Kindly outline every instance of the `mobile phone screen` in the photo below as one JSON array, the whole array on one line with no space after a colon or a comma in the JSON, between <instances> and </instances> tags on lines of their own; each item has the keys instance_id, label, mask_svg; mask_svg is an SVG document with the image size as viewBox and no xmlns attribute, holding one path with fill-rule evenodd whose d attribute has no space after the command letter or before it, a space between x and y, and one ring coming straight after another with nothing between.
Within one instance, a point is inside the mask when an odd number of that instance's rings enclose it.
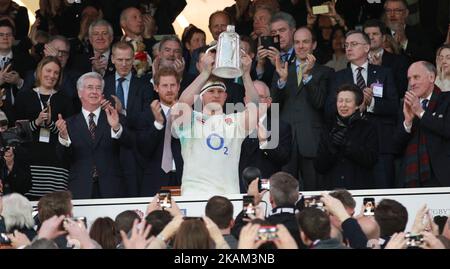
<instances>
[{"instance_id":1,"label":"mobile phone screen","mask_svg":"<svg viewBox=\"0 0 450 269\"><path fill-rule=\"evenodd\" d=\"M375 199L373 198L364 198L363 201L364 207L365 207L363 215L370 216L374 215L375 205Z\"/></svg>"},{"instance_id":2,"label":"mobile phone screen","mask_svg":"<svg viewBox=\"0 0 450 269\"><path fill-rule=\"evenodd\" d=\"M161 207L164 208L171 208L171 195L170 191L165 190L161 190L159 193L159 202Z\"/></svg>"},{"instance_id":3,"label":"mobile phone screen","mask_svg":"<svg viewBox=\"0 0 450 269\"><path fill-rule=\"evenodd\" d=\"M248 195L243 197L243 205L244 217L248 217L250 215L255 215L255 211L254 196L253 196Z\"/></svg>"}]
</instances>

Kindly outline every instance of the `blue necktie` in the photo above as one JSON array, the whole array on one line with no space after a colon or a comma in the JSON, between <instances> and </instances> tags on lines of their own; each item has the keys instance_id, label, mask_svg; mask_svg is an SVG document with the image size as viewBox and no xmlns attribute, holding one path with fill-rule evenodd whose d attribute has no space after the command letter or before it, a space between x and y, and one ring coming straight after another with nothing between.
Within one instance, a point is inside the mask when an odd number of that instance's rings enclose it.
<instances>
[{"instance_id":1,"label":"blue necktie","mask_svg":"<svg viewBox=\"0 0 450 269\"><path fill-rule=\"evenodd\" d=\"M122 83L126 80L126 79L122 77L118 79L118 83L119 81L117 88L117 96L121 102L124 109L126 109L126 106L124 98L124 91Z\"/></svg>"},{"instance_id":2,"label":"blue necktie","mask_svg":"<svg viewBox=\"0 0 450 269\"><path fill-rule=\"evenodd\" d=\"M426 110L428 103L429 100L425 99L421 101L422 107L425 111Z\"/></svg>"}]
</instances>

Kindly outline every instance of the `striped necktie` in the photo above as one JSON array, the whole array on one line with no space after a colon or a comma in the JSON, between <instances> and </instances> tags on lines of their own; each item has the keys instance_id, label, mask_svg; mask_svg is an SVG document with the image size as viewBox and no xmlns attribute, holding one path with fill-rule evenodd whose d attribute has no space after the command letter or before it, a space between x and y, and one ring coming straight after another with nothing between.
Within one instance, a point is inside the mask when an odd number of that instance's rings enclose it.
<instances>
[{"instance_id":1,"label":"striped necktie","mask_svg":"<svg viewBox=\"0 0 450 269\"><path fill-rule=\"evenodd\" d=\"M361 67L358 67L357 70L358 71L357 76L357 85L361 90L362 92L366 87L366 83L362 75L362 70L365 68Z\"/></svg>"}]
</instances>

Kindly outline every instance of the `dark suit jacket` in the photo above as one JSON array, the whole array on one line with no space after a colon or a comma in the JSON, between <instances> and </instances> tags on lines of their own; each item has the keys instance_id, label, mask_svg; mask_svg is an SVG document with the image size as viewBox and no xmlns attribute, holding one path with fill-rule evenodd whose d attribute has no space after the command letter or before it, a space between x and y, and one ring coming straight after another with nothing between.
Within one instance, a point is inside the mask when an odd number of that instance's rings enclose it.
<instances>
[{"instance_id":1,"label":"dark suit jacket","mask_svg":"<svg viewBox=\"0 0 450 269\"><path fill-rule=\"evenodd\" d=\"M377 161L378 153L378 142L376 129L371 123L364 119L360 119L348 125L344 145L338 147L332 144L330 132L336 125L330 126L329 131L322 135L318 150L317 157L314 162L314 166L319 173L324 175L322 189L334 189L338 188L353 189L366 189L374 187L374 183L373 168Z\"/></svg>"},{"instance_id":2,"label":"dark suit jacket","mask_svg":"<svg viewBox=\"0 0 450 269\"><path fill-rule=\"evenodd\" d=\"M128 98L126 108L127 126L133 130L137 126L137 122L142 112L150 107L150 103L153 97L153 92L150 88L150 83L141 78L139 78L132 74L131 80L129 86ZM110 98L112 94L117 96L116 89L115 73L105 77L105 85L104 92L105 98Z\"/></svg>"},{"instance_id":3,"label":"dark suit jacket","mask_svg":"<svg viewBox=\"0 0 450 269\"><path fill-rule=\"evenodd\" d=\"M331 77L333 73L333 69L316 64L313 68L312 73L312 78L306 85L302 82L298 87L297 80L296 64L294 59L289 65L288 70L288 77L286 85L283 89L279 89L277 83L279 76L275 73L271 94L274 103L280 103L280 119L291 125L294 139L297 145L297 151L304 157L311 158L316 156L317 148L321 133L324 127L323 107L325 103Z\"/></svg>"},{"instance_id":4,"label":"dark suit jacket","mask_svg":"<svg viewBox=\"0 0 450 269\"><path fill-rule=\"evenodd\" d=\"M172 136L171 147L176 169L175 178L172 178L167 174L161 168L164 145L164 139L166 124L161 130L157 130L154 124L154 117L151 111L147 111L142 117L140 121L140 129L137 133L137 143L139 151L145 159L144 168L144 175L142 181L139 185L140 193L141 196L152 196L159 192L161 186L180 186L183 172L183 160L181 154L181 148L180 141Z\"/></svg>"},{"instance_id":5,"label":"dark suit jacket","mask_svg":"<svg viewBox=\"0 0 450 269\"><path fill-rule=\"evenodd\" d=\"M90 49L89 53L85 52L78 54L74 55L72 62L71 68L83 74L92 71L92 66L90 58L94 57L94 53L92 49ZM112 51L111 51L106 70L104 76L105 78L115 73L115 67L111 60L112 56Z\"/></svg>"},{"instance_id":6,"label":"dark suit jacket","mask_svg":"<svg viewBox=\"0 0 450 269\"><path fill-rule=\"evenodd\" d=\"M399 106L399 99L392 74L391 70L385 68L381 66L377 66L369 64L368 67L368 74L367 85L369 86L374 83L378 83L383 84L383 98L374 97L375 100L374 113L365 113L368 120L374 123L378 131L379 147L380 153L393 153L392 137L397 119L397 114ZM327 99L327 104L325 108L325 112L329 120L334 120L337 111L336 108L336 92L339 87L345 84L355 84L353 78L351 67L349 67L336 73L330 93Z\"/></svg>"},{"instance_id":7,"label":"dark suit jacket","mask_svg":"<svg viewBox=\"0 0 450 269\"><path fill-rule=\"evenodd\" d=\"M152 97L152 91L148 88L149 82L147 82L142 78L137 78L136 76L132 75L129 88L126 113L127 125L128 128L132 137L133 144L132 148L122 146L120 152L120 160L123 165L127 184L127 196L135 196L139 194L138 185L142 179L145 162L144 158L141 155L138 150L139 144L136 144L136 131L138 127L138 121L144 111L149 110ZM105 78L105 88L104 92L105 98L110 98L112 94L117 96L116 91L116 87L115 74L112 74Z\"/></svg>"},{"instance_id":8,"label":"dark suit jacket","mask_svg":"<svg viewBox=\"0 0 450 269\"><path fill-rule=\"evenodd\" d=\"M10 71L16 71L19 75L25 82L25 75L27 71L34 68L34 62L28 52L24 52L20 51L18 47L13 47L12 51L13 53L13 57L9 63L11 64ZM3 102L3 106L0 107L1 110L4 111L9 121L9 125L13 126L16 119L16 112L12 100L17 97L18 90L18 86L6 83L0 84L0 89L5 89L6 98Z\"/></svg>"},{"instance_id":9,"label":"dark suit jacket","mask_svg":"<svg viewBox=\"0 0 450 269\"><path fill-rule=\"evenodd\" d=\"M408 87L407 70L408 72L409 65L408 58L403 55L396 55L384 50L382 58L382 66L387 68L391 68L393 74L398 95L399 99L403 97Z\"/></svg>"},{"instance_id":10,"label":"dark suit jacket","mask_svg":"<svg viewBox=\"0 0 450 269\"><path fill-rule=\"evenodd\" d=\"M283 224L287 229L298 245L300 249L305 248L305 247L301 240L299 228L297 222L295 213L286 212L274 213L281 209L295 210L295 206L286 205L288 206L280 206L272 209L272 215L266 218L266 221L272 225ZM238 240L241 231L243 227L248 223L243 220L244 216L242 210L237 216L235 220L235 224L231 230L231 234L235 236Z\"/></svg>"},{"instance_id":11,"label":"dark suit jacket","mask_svg":"<svg viewBox=\"0 0 450 269\"><path fill-rule=\"evenodd\" d=\"M422 119L417 118L413 121L412 134L406 132L403 125L404 118L403 114L399 121L397 130L394 139L398 151L404 153L409 142L418 130L426 137L426 145L431 164L431 168L436 178L442 186L450 186L450 130L450 126L449 122L450 118L450 93L446 92L442 92L439 94L433 93L429 102L436 102L435 110L431 111L426 109Z\"/></svg>"},{"instance_id":12,"label":"dark suit jacket","mask_svg":"<svg viewBox=\"0 0 450 269\"><path fill-rule=\"evenodd\" d=\"M405 29L405 34L408 39L408 43L404 54L410 59L411 63L422 60L432 62L434 62L434 51L427 35L419 25L413 26L407 25Z\"/></svg>"},{"instance_id":13,"label":"dark suit jacket","mask_svg":"<svg viewBox=\"0 0 450 269\"><path fill-rule=\"evenodd\" d=\"M282 121L279 121L279 142L277 147L273 149L267 149L261 150L259 147L259 140L255 132L246 137L242 144L239 165L239 178L242 178L242 172L245 168L250 166L259 168L262 178L268 178L275 173L281 171L282 166L286 165L290 160L292 145L292 133L290 125ZM267 127L269 131L273 130L270 117L268 114Z\"/></svg>"},{"instance_id":14,"label":"dark suit jacket","mask_svg":"<svg viewBox=\"0 0 450 269\"><path fill-rule=\"evenodd\" d=\"M111 128L107 121L105 112L101 111L98 121L96 131L95 140L92 140L88 126L82 113L79 113L67 119L67 127L71 143L70 147L62 146L59 142L57 145L57 150L60 156L68 161L70 165L69 180L69 189L72 193L74 199L90 199L93 185L92 174L93 165L95 164L99 175L99 185L102 198L109 198L122 197L123 172L122 166L119 159L120 146L125 145L132 146L131 139L124 124L122 124L123 132L120 139L111 139Z\"/></svg>"}]
</instances>

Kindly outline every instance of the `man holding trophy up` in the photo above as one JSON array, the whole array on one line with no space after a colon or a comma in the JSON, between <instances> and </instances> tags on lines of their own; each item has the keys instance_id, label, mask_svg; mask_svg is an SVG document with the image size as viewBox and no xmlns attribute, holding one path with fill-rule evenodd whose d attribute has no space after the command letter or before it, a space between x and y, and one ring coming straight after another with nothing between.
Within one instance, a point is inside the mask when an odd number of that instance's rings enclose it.
<instances>
[{"instance_id":1,"label":"man holding trophy up","mask_svg":"<svg viewBox=\"0 0 450 269\"><path fill-rule=\"evenodd\" d=\"M258 120L257 111L258 96L254 88L250 75L251 59L248 55L241 51L239 45L235 46L233 52L221 50L222 42L229 42L236 45L233 31L228 31L221 34L221 37L230 34L230 36L219 39L217 54L216 58L209 52L203 55L200 61L203 71L181 95L179 101L171 112L173 123L173 130L180 140L184 166L181 190L183 196L191 196L200 194L207 195L222 195L240 192L239 184L238 167L242 141L257 125ZM218 66L220 62L225 62L222 57L229 57L230 55L239 55L234 63L227 63L239 67L242 63L242 74L246 95L251 101L243 112L225 115L222 108L227 97L225 84L221 82L217 78L211 77L212 73L224 77L229 77L231 73L223 74L215 71L223 69L229 69L233 67ZM198 95L202 103L202 109L194 111L191 106Z\"/></svg>"}]
</instances>

